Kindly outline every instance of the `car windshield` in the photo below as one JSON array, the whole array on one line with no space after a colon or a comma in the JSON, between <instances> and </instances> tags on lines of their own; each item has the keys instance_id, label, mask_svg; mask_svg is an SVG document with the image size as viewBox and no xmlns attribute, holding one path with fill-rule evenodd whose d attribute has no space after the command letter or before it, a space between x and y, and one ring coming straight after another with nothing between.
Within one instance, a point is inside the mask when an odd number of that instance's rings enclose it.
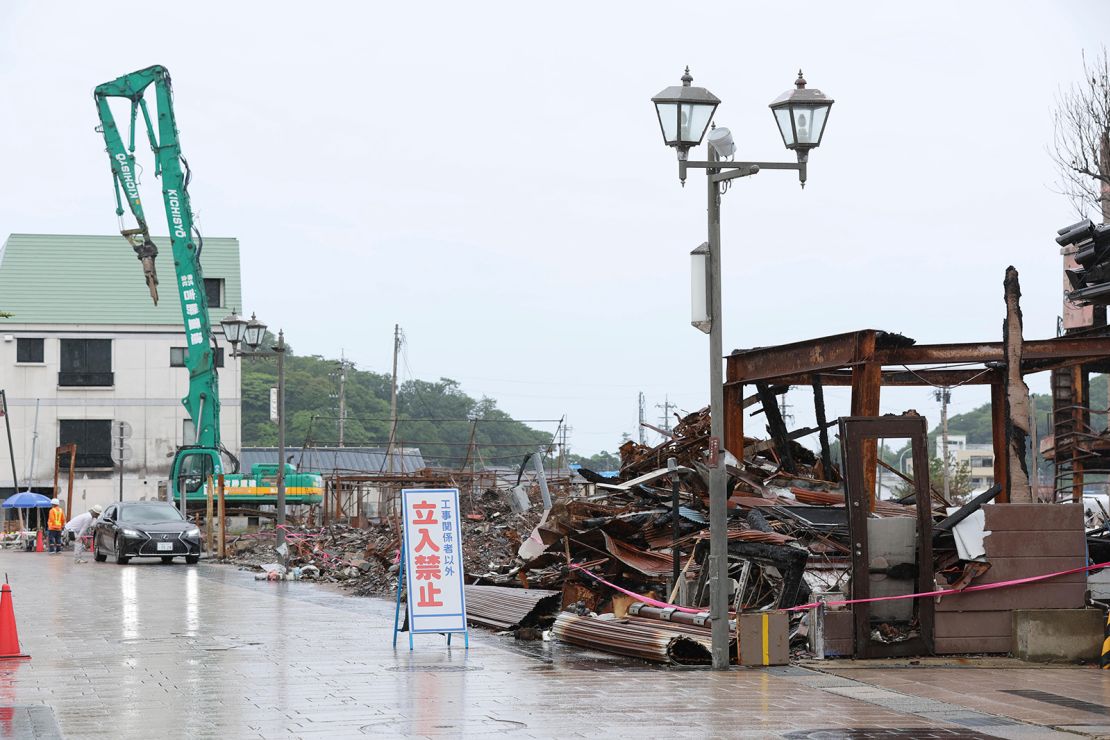
<instances>
[{"instance_id":1,"label":"car windshield","mask_svg":"<svg viewBox=\"0 0 1110 740\"><path fill-rule=\"evenodd\" d=\"M176 521L181 521L182 517L176 508L168 504L149 504L151 505L122 506L119 519L122 522L137 524L151 524Z\"/></svg>"}]
</instances>

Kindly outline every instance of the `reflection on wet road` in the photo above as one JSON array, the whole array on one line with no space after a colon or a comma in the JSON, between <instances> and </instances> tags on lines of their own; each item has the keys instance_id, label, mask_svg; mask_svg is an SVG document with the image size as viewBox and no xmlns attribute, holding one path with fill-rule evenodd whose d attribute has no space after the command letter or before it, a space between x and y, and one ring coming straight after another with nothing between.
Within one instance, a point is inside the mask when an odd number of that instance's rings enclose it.
<instances>
[{"instance_id":1,"label":"reflection on wet road","mask_svg":"<svg viewBox=\"0 0 1110 740\"><path fill-rule=\"evenodd\" d=\"M0 665L0 733L7 707L10 725L42 720L44 705L67 737L356 737L365 735L575 737L665 735L671 737L782 737L791 733L885 727L910 732L943 727L950 737L997 736L1054 736L1043 728L997 723L990 707L974 711L953 701L912 696L911 687L884 687L804 669L737 669L723 674L697 669L671 669L542 642L520 643L479 630L473 633L469 652L437 636L418 636L416 650L391 649L392 601L355 598L307 583L257 582L252 574L221 566L151 562L74 564L70 558L0 551L0 569L10 576L22 642L32 660ZM1060 677L1078 675L1076 697L1097 702L1099 672L1056 671ZM1010 671L1006 689L1041 688L1038 671ZM1030 700L1028 721L1051 723L1052 704Z\"/></svg>"}]
</instances>

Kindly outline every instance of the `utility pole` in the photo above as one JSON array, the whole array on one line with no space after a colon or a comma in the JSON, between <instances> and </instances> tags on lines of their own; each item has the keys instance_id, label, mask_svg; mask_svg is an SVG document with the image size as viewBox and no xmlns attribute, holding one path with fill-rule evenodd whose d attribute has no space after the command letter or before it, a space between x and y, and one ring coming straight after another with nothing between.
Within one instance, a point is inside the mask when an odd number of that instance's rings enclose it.
<instances>
[{"instance_id":1,"label":"utility pole","mask_svg":"<svg viewBox=\"0 0 1110 740\"><path fill-rule=\"evenodd\" d=\"M784 392L780 397L780 415L788 425L793 423L795 417L790 412L792 405L788 403L788 395Z\"/></svg>"},{"instance_id":2,"label":"utility pole","mask_svg":"<svg viewBox=\"0 0 1110 740\"><path fill-rule=\"evenodd\" d=\"M402 335L399 324L395 324L391 385L391 429L386 453L388 458L390 475L395 472L394 448L398 423L397 408L397 378L398 356L402 341Z\"/></svg>"},{"instance_id":3,"label":"utility pole","mask_svg":"<svg viewBox=\"0 0 1110 740\"><path fill-rule=\"evenodd\" d=\"M639 392L638 397L639 421L638 430L639 444L646 447L646 429L644 425L646 421L645 406L645 397L643 392Z\"/></svg>"},{"instance_id":4,"label":"utility pole","mask_svg":"<svg viewBox=\"0 0 1110 740\"><path fill-rule=\"evenodd\" d=\"M943 494L945 499L949 501L950 486L949 453L948 416L947 410L950 399L950 390L946 387L942 387L934 392L935 400L941 403L942 443L942 458Z\"/></svg>"},{"instance_id":5,"label":"utility pole","mask_svg":"<svg viewBox=\"0 0 1110 740\"><path fill-rule=\"evenodd\" d=\"M341 354L339 374L338 379L339 383L338 404L338 446L343 448L345 436L345 422L347 413L346 409L345 388L347 373L347 362L341 348Z\"/></svg>"},{"instance_id":6,"label":"utility pole","mask_svg":"<svg viewBox=\"0 0 1110 740\"><path fill-rule=\"evenodd\" d=\"M663 408L663 414L660 421L660 427L667 432L671 432L671 411L677 409L677 405L669 403L669 397L665 397L665 400L663 404L656 404L656 408Z\"/></svg>"},{"instance_id":7,"label":"utility pole","mask_svg":"<svg viewBox=\"0 0 1110 740\"><path fill-rule=\"evenodd\" d=\"M572 428L564 424L560 431L560 457L558 467L558 474L563 475L565 470L569 475L569 469L567 465L568 436Z\"/></svg>"}]
</instances>

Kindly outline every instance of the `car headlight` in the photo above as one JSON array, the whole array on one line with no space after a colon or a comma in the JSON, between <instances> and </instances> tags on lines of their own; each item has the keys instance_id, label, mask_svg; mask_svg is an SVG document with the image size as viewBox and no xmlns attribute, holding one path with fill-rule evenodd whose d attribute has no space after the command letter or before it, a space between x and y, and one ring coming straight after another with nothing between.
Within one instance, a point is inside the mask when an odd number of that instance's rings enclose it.
<instances>
[{"instance_id":1,"label":"car headlight","mask_svg":"<svg viewBox=\"0 0 1110 740\"><path fill-rule=\"evenodd\" d=\"M183 533L184 537L189 538L200 538L200 531L198 527L193 527Z\"/></svg>"},{"instance_id":2,"label":"car headlight","mask_svg":"<svg viewBox=\"0 0 1110 740\"><path fill-rule=\"evenodd\" d=\"M128 528L121 529L123 535L126 537L139 538L144 536L143 533L137 530Z\"/></svg>"}]
</instances>

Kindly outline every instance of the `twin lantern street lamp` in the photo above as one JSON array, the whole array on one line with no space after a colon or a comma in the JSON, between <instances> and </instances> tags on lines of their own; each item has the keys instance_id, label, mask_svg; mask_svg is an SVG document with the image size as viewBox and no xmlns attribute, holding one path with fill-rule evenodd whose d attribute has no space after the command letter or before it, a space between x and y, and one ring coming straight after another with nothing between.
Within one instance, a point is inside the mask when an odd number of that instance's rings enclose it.
<instances>
[{"instance_id":1,"label":"twin lantern street lamp","mask_svg":"<svg viewBox=\"0 0 1110 740\"><path fill-rule=\"evenodd\" d=\"M756 174L764 169L797 170L802 188L806 182L809 151L820 145L833 101L816 89L809 89L800 70L794 88L782 94L769 105L786 149L796 152L796 162L733 162L736 147L728 128L709 128L720 99L704 88L692 86L693 79L687 67L679 86L670 86L652 98L665 144L677 150L680 180L684 185L689 168L706 170L708 189L708 240L691 252L691 324L709 335L711 435L708 460L710 500L710 535L709 574L713 669L726 670L729 665L729 593L730 581L727 552L727 476L723 451L724 402L722 360L720 241L720 198L731 180ZM689 150L701 144L708 130L708 159L704 161L689 160Z\"/></svg>"},{"instance_id":2,"label":"twin lantern street lamp","mask_svg":"<svg viewBox=\"0 0 1110 740\"><path fill-rule=\"evenodd\" d=\"M689 149L701 143L721 100L705 88L692 86L693 79L687 67L681 79L682 85L668 87L652 98L656 110L664 141L677 150L679 161L686 161ZM820 90L810 89L800 70L794 89L786 91L769 104L786 148L796 152L799 164L805 164L809 150L820 145L830 109L834 101L826 97ZM731 157L735 151L735 145L727 129L715 129L710 135L710 145L721 158Z\"/></svg>"},{"instance_id":3,"label":"twin lantern street lamp","mask_svg":"<svg viewBox=\"0 0 1110 740\"><path fill-rule=\"evenodd\" d=\"M250 320L244 319L234 310L220 322L227 340L232 346L232 357L277 357L277 367L276 420L278 427L278 462L276 478L276 546L280 547L285 539L284 527L286 522L285 451L284 404L285 396L284 367L285 346L283 332L279 331L276 344L268 351L257 351L264 341L267 325L257 319L253 312ZM244 343L250 350L238 351L239 342Z\"/></svg>"}]
</instances>

